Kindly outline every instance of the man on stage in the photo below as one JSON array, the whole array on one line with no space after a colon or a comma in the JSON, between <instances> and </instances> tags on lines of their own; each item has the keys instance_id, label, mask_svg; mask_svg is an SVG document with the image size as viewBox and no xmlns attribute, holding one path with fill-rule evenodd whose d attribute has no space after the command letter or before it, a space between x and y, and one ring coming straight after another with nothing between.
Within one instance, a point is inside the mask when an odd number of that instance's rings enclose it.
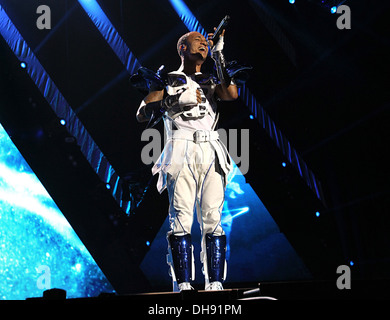
<instances>
[{"instance_id":1,"label":"man on stage","mask_svg":"<svg viewBox=\"0 0 390 320\"><path fill-rule=\"evenodd\" d=\"M160 173L157 186L160 193L166 188L168 192L170 230L167 235L168 245L168 262L173 280L174 290L192 290L191 282L194 278L194 262L191 232L195 211L200 225L202 234L201 257L205 279L205 290L223 290L222 282L226 277L226 236L221 225L221 212L223 205L227 176L232 167L231 159L225 147L219 139L218 132L214 130L218 120L216 98L226 101L233 100L238 97L237 87L226 71L223 53L224 30L215 45L211 40L214 34L208 34L208 40L199 32L190 32L182 36L177 43L177 49L182 62L179 70L167 74L167 86L163 89L151 86L148 94L142 102L136 114L138 122L150 121L157 114L162 113L167 139L163 152L152 169L153 174ZM218 80L200 71L208 55L210 45L211 56L215 63L218 76Z\"/></svg>"}]
</instances>

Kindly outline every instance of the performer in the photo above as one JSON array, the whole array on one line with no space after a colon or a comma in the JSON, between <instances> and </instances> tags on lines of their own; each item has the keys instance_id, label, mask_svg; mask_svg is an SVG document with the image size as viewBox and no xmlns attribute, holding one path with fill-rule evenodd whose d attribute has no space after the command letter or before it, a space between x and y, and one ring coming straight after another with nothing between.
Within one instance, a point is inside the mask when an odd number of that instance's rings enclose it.
<instances>
[{"instance_id":1,"label":"performer","mask_svg":"<svg viewBox=\"0 0 390 320\"><path fill-rule=\"evenodd\" d=\"M170 230L167 235L168 247L167 261L170 267L174 290L191 290L195 272L191 231L195 210L202 232L201 257L205 279L205 290L223 290L222 283L226 276L226 236L221 225L221 212L223 205L227 176L232 168L231 160L225 147L219 139L218 132L214 130L218 120L216 98L226 101L233 100L238 97L237 87L226 71L223 51L225 29L216 44L211 41L213 34L209 33L207 41L199 32L190 32L182 36L177 43L177 50L181 60L181 68L167 74L165 88L155 81L149 82L149 93L141 103L136 115L138 122L146 122L155 119L156 115L161 114L164 121L167 140L164 150L152 169L153 174L159 174L157 186L160 193L166 188L169 196L169 214ZM201 72L202 66L208 56L209 46L217 69L218 79Z\"/></svg>"}]
</instances>

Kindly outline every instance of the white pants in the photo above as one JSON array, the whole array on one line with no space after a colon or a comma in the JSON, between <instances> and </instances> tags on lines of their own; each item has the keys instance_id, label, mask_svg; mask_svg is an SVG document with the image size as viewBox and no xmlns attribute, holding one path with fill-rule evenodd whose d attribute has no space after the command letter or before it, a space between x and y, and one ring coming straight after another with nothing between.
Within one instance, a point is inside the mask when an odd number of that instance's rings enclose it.
<instances>
[{"instance_id":1,"label":"white pants","mask_svg":"<svg viewBox=\"0 0 390 320\"><path fill-rule=\"evenodd\" d=\"M196 210L202 234L202 241L206 234L211 233L218 236L224 234L221 224L221 212L224 201L225 184L223 171L219 167L219 163L215 156L215 151L209 142L205 142L197 144L188 140L189 147L187 148L185 164L181 170L174 176L168 174L167 179L167 187L169 198L169 209L170 233L178 236L186 234L190 234L194 218L194 214Z\"/></svg>"},{"instance_id":2,"label":"white pants","mask_svg":"<svg viewBox=\"0 0 390 320\"><path fill-rule=\"evenodd\" d=\"M224 231L221 225L221 212L224 204L225 182L224 172L220 167L215 151L210 142L195 143L191 141L187 141L187 146L184 159L184 165L179 172L174 175L167 174L167 187L169 198L169 214L170 230L167 235L168 238L171 234L179 236L191 233L195 212L197 212L197 218L200 225L202 235L200 259L203 265L203 273L205 277L206 287L209 282L208 277L205 234L212 234L216 236L224 235ZM194 275L194 268L191 273ZM175 279L174 281L174 291L175 289Z\"/></svg>"}]
</instances>

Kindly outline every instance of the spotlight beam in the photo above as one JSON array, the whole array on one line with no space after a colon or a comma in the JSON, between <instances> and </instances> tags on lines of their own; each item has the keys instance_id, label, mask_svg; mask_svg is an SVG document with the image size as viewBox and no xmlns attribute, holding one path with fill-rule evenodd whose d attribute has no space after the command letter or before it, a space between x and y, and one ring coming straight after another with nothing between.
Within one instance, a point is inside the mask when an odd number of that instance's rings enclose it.
<instances>
[{"instance_id":1,"label":"spotlight beam","mask_svg":"<svg viewBox=\"0 0 390 320\"><path fill-rule=\"evenodd\" d=\"M115 53L127 70L132 74L141 67L141 65L133 53L129 49L111 22L101 8L98 3L94 0L78 0L78 1L84 10Z\"/></svg>"},{"instance_id":2,"label":"spotlight beam","mask_svg":"<svg viewBox=\"0 0 390 320\"><path fill-rule=\"evenodd\" d=\"M180 0L169 0L169 1L182 21L185 25L190 31L196 31L200 33L206 37L207 39L207 33L185 3L184 1Z\"/></svg>"}]
</instances>

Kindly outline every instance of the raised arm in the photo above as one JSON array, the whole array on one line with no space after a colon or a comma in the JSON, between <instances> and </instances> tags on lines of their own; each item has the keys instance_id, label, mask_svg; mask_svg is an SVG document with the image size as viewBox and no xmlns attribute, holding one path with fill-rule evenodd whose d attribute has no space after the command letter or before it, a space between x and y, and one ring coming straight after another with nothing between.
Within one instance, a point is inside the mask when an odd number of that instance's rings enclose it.
<instances>
[{"instance_id":1,"label":"raised arm","mask_svg":"<svg viewBox=\"0 0 390 320\"><path fill-rule=\"evenodd\" d=\"M238 92L237 87L231 80L227 74L225 68L225 62L224 57L222 52L224 44L224 37L225 31L224 29L218 41L214 47L213 40L212 42L213 33L208 33L208 40L209 44L212 49L211 51L211 55L216 64L218 77L221 83L216 87L216 92L219 98L224 101L229 101L234 100L238 98Z\"/></svg>"}]
</instances>

